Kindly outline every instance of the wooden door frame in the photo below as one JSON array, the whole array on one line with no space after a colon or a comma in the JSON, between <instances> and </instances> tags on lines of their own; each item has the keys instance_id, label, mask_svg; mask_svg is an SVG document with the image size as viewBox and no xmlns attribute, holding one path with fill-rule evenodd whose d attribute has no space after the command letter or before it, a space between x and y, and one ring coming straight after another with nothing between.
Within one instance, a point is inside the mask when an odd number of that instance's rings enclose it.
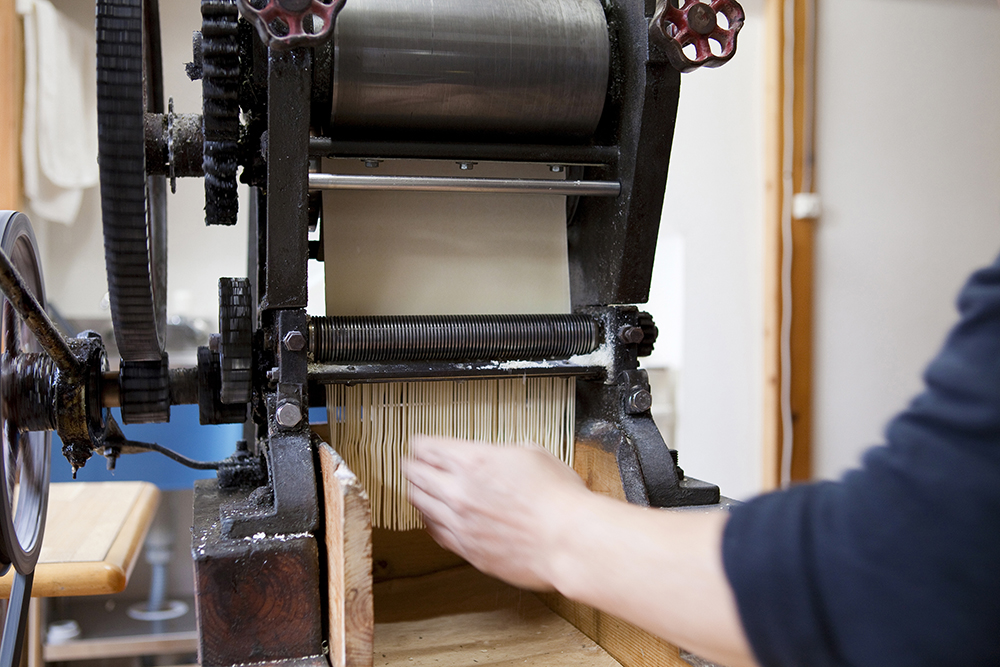
<instances>
[{"instance_id":1,"label":"wooden door frame","mask_svg":"<svg viewBox=\"0 0 1000 667\"><path fill-rule=\"evenodd\" d=\"M23 39L22 22L15 9L15 0L0 0L0 209L21 209L23 200L23 184L21 166L20 140L23 99Z\"/></svg>"},{"instance_id":2,"label":"wooden door frame","mask_svg":"<svg viewBox=\"0 0 1000 667\"><path fill-rule=\"evenodd\" d=\"M790 179L793 194L813 188L815 107L815 8L818 0L765 0L766 43L765 62L765 176L764 313L764 382L763 489L768 490L781 487L784 442L782 422L782 360L781 345L783 298L782 252L788 201L786 187ZM792 254L790 282L791 313L788 397L792 427L791 482L806 481L812 477L813 371L813 274L815 231L813 219L793 220L790 231ZM791 102L791 174L785 174L786 119L789 101L785 97L785 81L794 82ZM785 36L794 36L794 49L790 62L786 61ZM794 25L786 24L794 7Z\"/></svg>"}]
</instances>

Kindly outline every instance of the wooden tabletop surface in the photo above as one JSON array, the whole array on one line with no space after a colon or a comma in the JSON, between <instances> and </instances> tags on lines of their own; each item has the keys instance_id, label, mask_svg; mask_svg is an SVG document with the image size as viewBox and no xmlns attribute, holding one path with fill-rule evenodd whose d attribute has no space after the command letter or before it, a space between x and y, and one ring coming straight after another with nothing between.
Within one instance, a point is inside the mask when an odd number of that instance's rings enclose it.
<instances>
[{"instance_id":1,"label":"wooden tabletop surface","mask_svg":"<svg viewBox=\"0 0 1000 667\"><path fill-rule=\"evenodd\" d=\"M160 492L154 485L146 482L72 482L51 484L46 523L41 552L36 569L32 597L55 597L110 594L124 590L158 506ZM12 570L0 579L0 596L8 597L14 574Z\"/></svg>"}]
</instances>

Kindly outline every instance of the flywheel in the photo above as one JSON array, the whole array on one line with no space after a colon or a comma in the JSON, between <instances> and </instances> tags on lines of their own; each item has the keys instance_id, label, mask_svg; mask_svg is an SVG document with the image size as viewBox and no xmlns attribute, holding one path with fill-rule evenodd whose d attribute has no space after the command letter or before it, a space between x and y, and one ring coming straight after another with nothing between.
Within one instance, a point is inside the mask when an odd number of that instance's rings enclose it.
<instances>
[{"instance_id":1,"label":"flywheel","mask_svg":"<svg viewBox=\"0 0 1000 667\"><path fill-rule=\"evenodd\" d=\"M47 387L12 381L16 374L8 371L31 364L51 364L34 337L7 300L3 297L0 312L0 357L3 369L1 386L0 417L2 424L0 469L0 572L12 565L19 574L30 574L36 565L41 546L47 506L51 444L51 432L27 432L20 418L24 411L31 411L50 403L51 398L39 395L48 391ZM23 213L0 212L0 246L38 301L44 307L44 285L36 241L29 220Z\"/></svg>"}]
</instances>

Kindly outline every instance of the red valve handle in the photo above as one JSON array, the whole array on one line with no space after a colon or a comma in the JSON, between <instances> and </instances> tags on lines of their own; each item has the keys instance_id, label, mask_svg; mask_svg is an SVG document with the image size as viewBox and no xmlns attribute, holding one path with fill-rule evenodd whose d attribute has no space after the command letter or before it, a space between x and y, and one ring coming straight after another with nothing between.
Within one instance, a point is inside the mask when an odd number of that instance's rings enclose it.
<instances>
[{"instance_id":1,"label":"red valve handle","mask_svg":"<svg viewBox=\"0 0 1000 667\"><path fill-rule=\"evenodd\" d=\"M332 33L336 18L347 0L237 0L240 11L244 18L255 25L261 38L269 47L277 49L288 49L301 46L315 46L327 40Z\"/></svg>"},{"instance_id":2,"label":"red valve handle","mask_svg":"<svg viewBox=\"0 0 1000 667\"><path fill-rule=\"evenodd\" d=\"M736 54L737 36L745 21L744 9L734 0L709 0L702 2L695 0L679 0L680 7L675 7L672 0L660 0L650 26L650 35L664 47L671 62L680 72L689 72L701 67L718 67L726 63ZM695 47L696 55L694 59L688 57L683 51L689 44ZM713 54L711 46L712 39L721 46L721 53ZM729 27L722 27L719 23L719 13L726 18Z\"/></svg>"}]
</instances>

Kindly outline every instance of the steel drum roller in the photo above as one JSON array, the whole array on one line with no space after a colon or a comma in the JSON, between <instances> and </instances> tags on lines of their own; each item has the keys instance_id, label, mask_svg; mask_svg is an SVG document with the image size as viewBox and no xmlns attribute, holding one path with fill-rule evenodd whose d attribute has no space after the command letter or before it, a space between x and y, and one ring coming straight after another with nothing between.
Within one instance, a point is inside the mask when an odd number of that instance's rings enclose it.
<instances>
[{"instance_id":1,"label":"steel drum roller","mask_svg":"<svg viewBox=\"0 0 1000 667\"><path fill-rule=\"evenodd\" d=\"M607 23L601 4L596 0L526 0L490 3L465 0L350 0L340 14L335 27L331 119L334 127L361 127L387 129L584 137L592 135L601 117L608 88L610 49Z\"/></svg>"}]
</instances>

